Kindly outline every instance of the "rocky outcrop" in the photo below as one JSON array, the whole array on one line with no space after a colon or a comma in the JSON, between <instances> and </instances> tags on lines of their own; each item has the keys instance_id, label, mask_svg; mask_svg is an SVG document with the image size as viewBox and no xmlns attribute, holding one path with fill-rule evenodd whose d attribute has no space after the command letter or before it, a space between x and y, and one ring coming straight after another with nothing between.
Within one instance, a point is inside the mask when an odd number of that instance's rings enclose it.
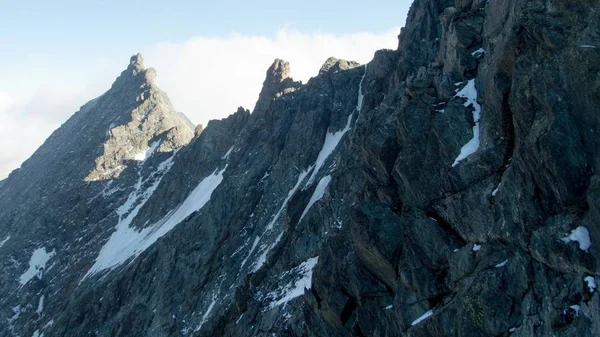
<instances>
[{"instance_id":1,"label":"rocky outcrop","mask_svg":"<svg viewBox=\"0 0 600 337\"><path fill-rule=\"evenodd\" d=\"M258 113L262 111L268 110L273 99L274 99L286 93L292 92L300 86L300 82L294 82L292 78L289 77L290 71L290 67L289 63L279 59L276 59L266 72L266 77L264 83L254 110Z\"/></svg>"},{"instance_id":2,"label":"rocky outcrop","mask_svg":"<svg viewBox=\"0 0 600 337\"><path fill-rule=\"evenodd\" d=\"M52 176L64 183L51 189L38 173L47 158L59 155L48 146L58 146L55 135L0 188L0 257L4 268L1 315L9 324L0 333L30 335L36 331L55 336L273 336L595 336L600 329L598 245L600 241L597 167L600 163L597 132L600 122L594 111L600 105L598 3L586 1L543 1L415 0L400 36L398 51L380 50L368 65L329 58L318 75L302 85L288 78L289 64L278 59L270 66L254 112L242 108L224 120L210 122L188 145L172 152L157 152L138 165L128 167L115 179L77 185L90 170L78 170L78 181L56 172ZM72 125L100 102L92 101L55 133L80 135ZM78 165L92 166L102 152L76 156ZM24 213L18 207L46 198L43 208ZM28 192L24 177L34 177L41 187ZM132 91L118 90L132 100ZM28 260L37 261L29 274Z\"/></svg>"},{"instance_id":3,"label":"rocky outcrop","mask_svg":"<svg viewBox=\"0 0 600 337\"><path fill-rule=\"evenodd\" d=\"M329 57L322 66L319 71L319 75L323 75L330 72L333 73L350 69L359 66L360 64L354 61L339 60L334 57Z\"/></svg>"},{"instance_id":4,"label":"rocky outcrop","mask_svg":"<svg viewBox=\"0 0 600 337\"><path fill-rule=\"evenodd\" d=\"M102 104L98 105L97 109L113 109L128 112L123 115L112 115L114 119L108 127L108 139L104 142L102 155L97 158L95 168L86 176L86 181L108 180L119 176L126 166L124 160L143 160L148 152L156 151L161 152L168 152L187 144L194 135L194 130L187 118L174 110L165 94L156 87L154 80L156 73L153 68L145 69L142 56L138 54L131 58L129 66L119 77L108 92L109 97L112 90L130 99L131 108L105 106L114 104L114 101L101 100Z\"/></svg>"}]
</instances>

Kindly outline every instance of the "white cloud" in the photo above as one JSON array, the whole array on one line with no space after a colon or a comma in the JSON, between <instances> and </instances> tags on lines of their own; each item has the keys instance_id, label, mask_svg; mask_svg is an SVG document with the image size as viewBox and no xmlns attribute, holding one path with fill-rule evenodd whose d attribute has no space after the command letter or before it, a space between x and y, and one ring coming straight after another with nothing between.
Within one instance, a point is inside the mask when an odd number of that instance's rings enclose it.
<instances>
[{"instance_id":1,"label":"white cloud","mask_svg":"<svg viewBox=\"0 0 600 337\"><path fill-rule=\"evenodd\" d=\"M305 82L312 76L316 75L321 65L329 56L366 63L371 60L375 51L383 48L396 49L399 27L381 33L357 33L344 35L320 34L308 34L293 30L281 29L273 38L235 34L223 38L201 37L191 39L181 43L159 43L144 54L145 64L156 68L158 72L157 82L160 87L167 92L177 110L184 112L192 121L206 125L209 119L222 118L233 112L241 105L248 109L253 108L261 88L267 69L276 57L290 62L292 78Z\"/></svg>"},{"instance_id":2,"label":"white cloud","mask_svg":"<svg viewBox=\"0 0 600 337\"><path fill-rule=\"evenodd\" d=\"M169 42L158 43L142 51L146 67L154 67L158 72L157 82L161 89L167 92L175 108L183 112L194 122L206 125L209 119L222 118L234 112L239 105L252 110L260 91L267 69L276 57L290 62L293 78L305 82L312 76L316 75L323 62L330 56L365 63L371 60L375 51L382 48L396 49L399 27L378 33L366 32L341 35L314 33L304 33L296 30L282 29L273 37L244 35L235 33L221 37L196 37L179 43ZM51 133L85 102L99 95L110 87L111 83L127 65L129 55L123 55L121 61L103 58L91 59L88 67L79 72L69 69L52 69L52 73L64 73L64 76L49 78L35 78L35 74L27 73L28 77L34 76L29 92L12 92L7 88L0 88L0 180L5 177L33 153ZM129 51L131 55L137 51Z\"/></svg>"},{"instance_id":3,"label":"white cloud","mask_svg":"<svg viewBox=\"0 0 600 337\"><path fill-rule=\"evenodd\" d=\"M0 92L0 113L2 113L8 110L12 104L12 101L8 94L3 92Z\"/></svg>"}]
</instances>

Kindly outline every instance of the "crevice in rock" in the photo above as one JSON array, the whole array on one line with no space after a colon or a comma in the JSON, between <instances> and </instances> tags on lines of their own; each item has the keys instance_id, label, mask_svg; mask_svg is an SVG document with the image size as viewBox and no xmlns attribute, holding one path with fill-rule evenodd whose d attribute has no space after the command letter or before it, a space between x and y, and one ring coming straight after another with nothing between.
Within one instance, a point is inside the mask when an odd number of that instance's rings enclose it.
<instances>
[{"instance_id":1,"label":"crevice in rock","mask_svg":"<svg viewBox=\"0 0 600 337\"><path fill-rule=\"evenodd\" d=\"M439 294L427 299L427 300L429 304L430 308L434 308L444 302L444 299L451 293L441 293Z\"/></svg>"},{"instance_id":2,"label":"crevice in rock","mask_svg":"<svg viewBox=\"0 0 600 337\"><path fill-rule=\"evenodd\" d=\"M457 190L451 190L444 192L442 196L430 200L430 202L423 208L430 209L437 204L442 201L449 198L464 192L472 188L476 185L493 176L498 175L500 171L495 171L485 175L482 177L475 180L470 183L465 187Z\"/></svg>"},{"instance_id":3,"label":"crevice in rock","mask_svg":"<svg viewBox=\"0 0 600 337\"><path fill-rule=\"evenodd\" d=\"M355 312L358 306L358 303L355 298L351 297L350 297L344 306L341 313L340 314L340 320L342 323L342 325L345 325L350 319Z\"/></svg>"},{"instance_id":4,"label":"crevice in rock","mask_svg":"<svg viewBox=\"0 0 600 337\"><path fill-rule=\"evenodd\" d=\"M360 327L360 325L358 322L353 326L352 331L352 336L362 337L366 337L366 335L362 330Z\"/></svg>"},{"instance_id":5,"label":"crevice in rock","mask_svg":"<svg viewBox=\"0 0 600 337\"><path fill-rule=\"evenodd\" d=\"M503 130L506 143L506 149L504 155L503 162L502 175L504 171L510 163L512 159L514 153L515 145L515 130L513 118L513 114L510 105L509 100L511 91L508 88L508 92L503 95L502 105L501 108L503 123Z\"/></svg>"},{"instance_id":6,"label":"crevice in rock","mask_svg":"<svg viewBox=\"0 0 600 337\"><path fill-rule=\"evenodd\" d=\"M429 206L426 210L426 216L434 219L445 232L448 233L452 241L458 246L464 246L467 242L460 234L460 233L455 230L450 223L449 223L442 217L436 212L433 206Z\"/></svg>"}]
</instances>

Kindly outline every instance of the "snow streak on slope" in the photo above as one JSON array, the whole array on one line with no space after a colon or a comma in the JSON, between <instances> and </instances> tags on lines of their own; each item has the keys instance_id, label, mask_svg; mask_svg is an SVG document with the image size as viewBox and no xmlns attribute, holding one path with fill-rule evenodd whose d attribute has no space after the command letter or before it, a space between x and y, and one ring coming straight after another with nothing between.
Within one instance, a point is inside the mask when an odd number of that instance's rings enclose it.
<instances>
[{"instance_id":1,"label":"snow streak on slope","mask_svg":"<svg viewBox=\"0 0 600 337\"><path fill-rule=\"evenodd\" d=\"M348 116L347 124L343 129L338 131L334 133L328 132L327 134L321 150L319 153L315 163L315 168L310 178L306 183L305 188L313 183L313 182L321 168L330 155L334 152L341 140L344 135L350 130L353 113ZM362 106L364 98L362 91L363 82L366 74L367 66L368 65L364 65L364 73L361 79L358 90L358 96L356 110L360 113Z\"/></svg>"},{"instance_id":2,"label":"snow streak on slope","mask_svg":"<svg viewBox=\"0 0 600 337\"><path fill-rule=\"evenodd\" d=\"M227 159L233 150L234 146L231 146L231 147L225 154L222 158L223 159Z\"/></svg>"},{"instance_id":3,"label":"snow streak on slope","mask_svg":"<svg viewBox=\"0 0 600 337\"><path fill-rule=\"evenodd\" d=\"M266 261L267 256L270 251L279 243L284 233L283 231L282 231L275 240L274 242L266 247L255 263L254 267L251 272L257 272L263 266Z\"/></svg>"},{"instance_id":4,"label":"snow streak on slope","mask_svg":"<svg viewBox=\"0 0 600 337\"><path fill-rule=\"evenodd\" d=\"M327 175L320 180L311 198L301 216L299 222L303 219L303 218L308 212L314 203L321 199L323 197L325 190L330 182L331 180L331 176Z\"/></svg>"},{"instance_id":5,"label":"snow streak on slope","mask_svg":"<svg viewBox=\"0 0 600 337\"><path fill-rule=\"evenodd\" d=\"M42 295L39 300L38 302L38 306L36 310L37 315L38 314L41 314L43 310L44 306L44 301L45 295Z\"/></svg>"},{"instance_id":6,"label":"snow streak on slope","mask_svg":"<svg viewBox=\"0 0 600 337\"><path fill-rule=\"evenodd\" d=\"M212 300L209 306L203 316L200 324L199 325L194 331L199 331L204 324L210 316L211 313L217 301L216 295L215 297L213 294Z\"/></svg>"},{"instance_id":7,"label":"snow streak on slope","mask_svg":"<svg viewBox=\"0 0 600 337\"><path fill-rule=\"evenodd\" d=\"M287 196L283 202L280 208L266 228L266 231L271 230L273 227L275 223L279 218L282 212L287 205L287 204L290 199L295 193L304 179L311 170L312 166L307 169L309 170L304 171L299 175L298 180L295 186L289 191Z\"/></svg>"},{"instance_id":8,"label":"snow streak on slope","mask_svg":"<svg viewBox=\"0 0 600 337\"><path fill-rule=\"evenodd\" d=\"M165 174L169 171L173 164L174 153L171 157L160 164L155 172L151 174L147 180L143 181L141 175L125 203L116 210L119 220L116 227L116 230L102 248L94 264L86 274L81 281L82 281L88 276L108 268L112 269L129 259L134 253L130 250L135 249L134 244L139 241L141 233L129 226L140 210L150 198L160 183ZM158 176L154 181L147 189L143 190L142 187L145 182L156 176Z\"/></svg>"},{"instance_id":9,"label":"snow streak on slope","mask_svg":"<svg viewBox=\"0 0 600 337\"><path fill-rule=\"evenodd\" d=\"M256 236L253 244L248 254L244 260L242 262L241 267L243 267L249 258L256 248L260 240L260 237L258 236Z\"/></svg>"},{"instance_id":10,"label":"snow streak on slope","mask_svg":"<svg viewBox=\"0 0 600 337\"><path fill-rule=\"evenodd\" d=\"M10 235L7 235L0 243L0 248L11 238Z\"/></svg>"},{"instance_id":11,"label":"snow streak on slope","mask_svg":"<svg viewBox=\"0 0 600 337\"><path fill-rule=\"evenodd\" d=\"M424 314L411 323L411 326L414 326L420 323L433 315L433 310L429 310Z\"/></svg>"},{"instance_id":12,"label":"snow streak on slope","mask_svg":"<svg viewBox=\"0 0 600 337\"><path fill-rule=\"evenodd\" d=\"M477 103L478 93L475 87L475 79L469 81L465 87L457 93L455 97L466 98L465 107L472 105L473 107L473 115L474 125L472 129L473 133L473 138L461 148L461 152L452 165L454 167L469 156L477 151L480 145L479 126L481 111L481 106Z\"/></svg>"},{"instance_id":13,"label":"snow streak on slope","mask_svg":"<svg viewBox=\"0 0 600 337\"><path fill-rule=\"evenodd\" d=\"M279 219L283 211L287 205L290 199L296 192L303 181L313 168L311 165L306 171L301 172L295 185L288 193L281 206L277 212L266 227L263 236L268 232L273 229L275 224ZM253 272L258 271L262 266L266 260L266 256L270 251L282 238L283 232L281 232L278 236L274 242L269 245L265 244L261 246L259 251L262 251L262 253L257 260L254 265ZM258 244L262 238L257 235L253 244L248 254L241 265L242 268L255 250Z\"/></svg>"},{"instance_id":14,"label":"snow streak on slope","mask_svg":"<svg viewBox=\"0 0 600 337\"><path fill-rule=\"evenodd\" d=\"M149 158L154 152L156 148L160 145L160 140L152 143L148 149L144 152L141 152L137 154L134 156L134 160L143 162Z\"/></svg>"},{"instance_id":15,"label":"snow streak on slope","mask_svg":"<svg viewBox=\"0 0 600 337\"><path fill-rule=\"evenodd\" d=\"M311 176L304 185L303 190L312 184L323 165L339 144L344 135L350 130L352 119L354 112L348 116L347 122L344 128L334 133L328 132L322 147L314 164L305 171L301 173L296 184L290 191L279 209L265 229L265 234L272 229L280 217L290 199L296 192L308 174L312 171ZM278 236L274 242L270 244L263 244L258 251L262 253L254 264L252 271L256 272L265 264L268 253L279 243L283 235L283 231ZM321 179L315 191L301 217L304 217L312 205L322 197L325 189L332 177L328 176ZM359 84L357 103L355 110L359 112L362 108L364 97L362 93L362 87L366 73L366 64L363 75ZM242 266L246 263L249 257L254 253L256 246L261 238L257 237L248 255L242 262Z\"/></svg>"},{"instance_id":16,"label":"snow streak on slope","mask_svg":"<svg viewBox=\"0 0 600 337\"><path fill-rule=\"evenodd\" d=\"M127 217L121 218L125 213L118 210L120 217L116 230L102 248L94 264L84 278L106 269L113 269L131 258L135 258L191 214L201 209L210 199L213 192L222 181L225 169L215 172L202 180L181 205L154 224L141 230L129 227L132 221L137 215L142 206L146 203L162 179L162 176L158 179L145 191L141 192L137 190L131 193L141 194L143 200L131 211ZM173 156L161 165L163 170L171 169ZM129 201L121 207L127 208Z\"/></svg>"},{"instance_id":17,"label":"snow streak on slope","mask_svg":"<svg viewBox=\"0 0 600 337\"><path fill-rule=\"evenodd\" d=\"M364 98L364 94L362 93L363 83L367 72L367 68L368 64L365 64L364 67L364 73L359 84L358 92L358 96L356 110L360 117L360 113L363 105Z\"/></svg>"},{"instance_id":18,"label":"snow streak on slope","mask_svg":"<svg viewBox=\"0 0 600 337\"><path fill-rule=\"evenodd\" d=\"M306 289L311 289L313 269L318 262L318 257L311 258L281 276L281 279L290 274L295 274L297 279L294 281L287 284L282 288L268 295L273 299L269 306L271 308L283 304L285 304L295 298L303 295Z\"/></svg>"},{"instance_id":19,"label":"snow streak on slope","mask_svg":"<svg viewBox=\"0 0 600 337\"><path fill-rule=\"evenodd\" d=\"M44 247L34 250L30 259L29 266L28 270L23 273L19 279L20 287L21 287L28 283L32 279L37 276L38 279L42 279L44 271L45 271L47 262L55 255L55 251L47 252L45 248Z\"/></svg>"}]
</instances>

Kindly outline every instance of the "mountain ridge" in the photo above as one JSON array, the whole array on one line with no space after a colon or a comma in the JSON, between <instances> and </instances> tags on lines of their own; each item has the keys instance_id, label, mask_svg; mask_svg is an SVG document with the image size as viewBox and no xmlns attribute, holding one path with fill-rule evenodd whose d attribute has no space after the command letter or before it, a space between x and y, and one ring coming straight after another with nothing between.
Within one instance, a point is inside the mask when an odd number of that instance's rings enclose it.
<instances>
[{"instance_id":1,"label":"mountain ridge","mask_svg":"<svg viewBox=\"0 0 600 337\"><path fill-rule=\"evenodd\" d=\"M76 175L35 176L36 169L46 170L39 154L0 187L0 259L4 272L0 290L1 334L27 336L214 336L451 336L594 336L600 329L600 303L597 291L600 206L596 168L600 164L597 131L600 121L593 107L598 106L600 55L592 46L600 44L597 28L599 6L585 1L541 1L415 0L400 35L398 51L380 50L367 65L329 58L318 75L302 85L289 78L289 64L277 59L269 69L254 112L241 108L225 119L212 121L196 135L174 109L156 104L180 123L173 133L185 135L166 151L146 151L142 161L134 157L158 135L167 139L157 118L149 123L149 133L137 128L134 145L116 158L128 167L110 179L82 182L88 171L80 169ZM128 65L133 80L147 81L137 54ZM92 170L104 147L80 157ZM118 115L132 116L138 104L118 104ZM118 90L131 103L147 92ZM26 187L39 180L43 185L27 192ZM105 126L95 141L106 142ZM35 161L42 162L24 177Z\"/></svg>"}]
</instances>

